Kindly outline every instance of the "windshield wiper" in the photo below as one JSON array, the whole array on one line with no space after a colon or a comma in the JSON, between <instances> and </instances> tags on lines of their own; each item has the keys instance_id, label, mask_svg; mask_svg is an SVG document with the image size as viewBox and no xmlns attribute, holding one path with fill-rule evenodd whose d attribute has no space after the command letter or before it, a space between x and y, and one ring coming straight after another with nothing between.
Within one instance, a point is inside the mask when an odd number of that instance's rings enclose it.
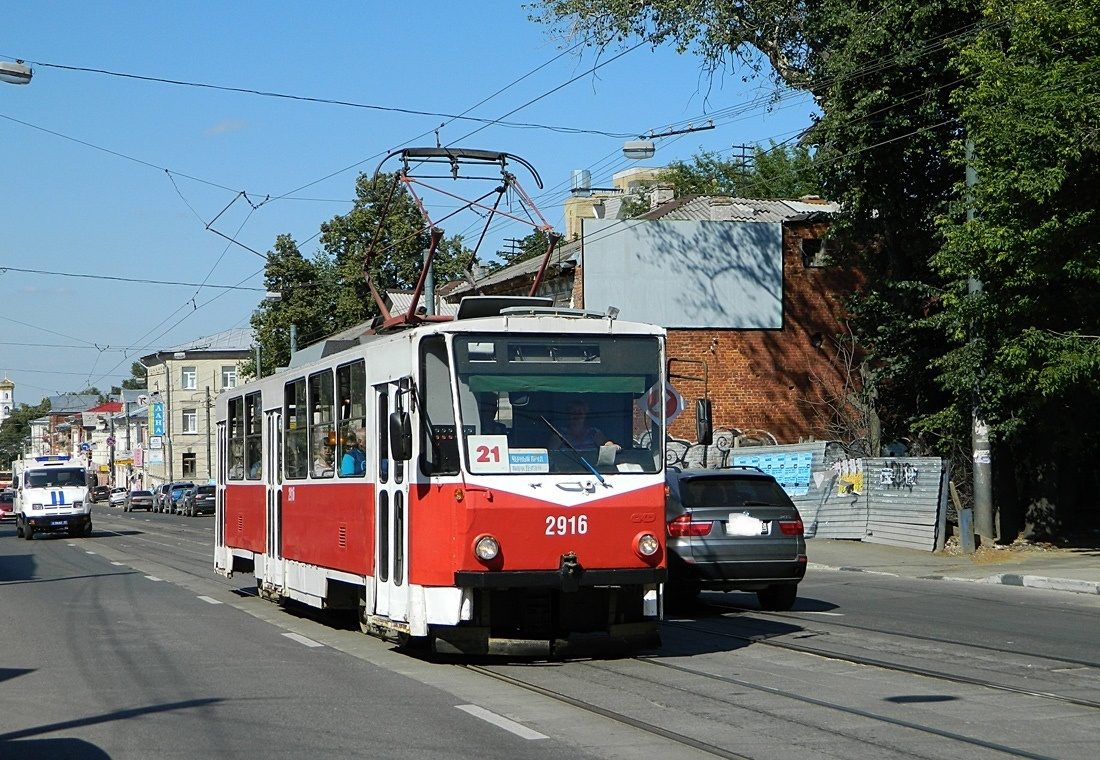
<instances>
[{"instance_id":1,"label":"windshield wiper","mask_svg":"<svg viewBox=\"0 0 1100 760\"><path fill-rule=\"evenodd\" d=\"M544 416L540 415L540 418L563 443L573 452L583 465L598 479L601 484L606 485L605 479L597 470L572 443L572 442L551 423Z\"/></svg>"}]
</instances>

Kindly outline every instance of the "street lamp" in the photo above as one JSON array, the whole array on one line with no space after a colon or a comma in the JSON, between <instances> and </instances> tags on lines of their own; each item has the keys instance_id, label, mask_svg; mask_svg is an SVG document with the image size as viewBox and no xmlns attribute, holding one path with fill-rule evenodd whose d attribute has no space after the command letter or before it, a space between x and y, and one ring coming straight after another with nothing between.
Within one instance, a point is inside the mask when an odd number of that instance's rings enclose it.
<instances>
[{"instance_id":1,"label":"street lamp","mask_svg":"<svg viewBox=\"0 0 1100 760\"><path fill-rule=\"evenodd\" d=\"M17 60L13 62L0 61L0 81L12 84L23 85L28 84L31 80L33 73L31 68L23 64L22 60Z\"/></svg>"}]
</instances>

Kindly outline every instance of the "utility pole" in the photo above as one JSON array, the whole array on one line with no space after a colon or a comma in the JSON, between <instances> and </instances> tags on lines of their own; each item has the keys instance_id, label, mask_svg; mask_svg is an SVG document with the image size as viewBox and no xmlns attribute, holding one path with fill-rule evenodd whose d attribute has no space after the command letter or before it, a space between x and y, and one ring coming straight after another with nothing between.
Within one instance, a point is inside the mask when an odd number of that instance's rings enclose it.
<instances>
[{"instance_id":1,"label":"utility pole","mask_svg":"<svg viewBox=\"0 0 1100 760\"><path fill-rule=\"evenodd\" d=\"M211 437L211 420L210 409L211 405L210 390L210 386L205 386L205 405L206 445L206 468L208 482L212 477L212 460Z\"/></svg>"},{"instance_id":2,"label":"utility pole","mask_svg":"<svg viewBox=\"0 0 1100 760\"><path fill-rule=\"evenodd\" d=\"M992 492L992 466L989 430L982 413L980 395L977 386L972 390L972 435L974 522L974 530L981 538L992 542L996 537ZM973 142L968 140L966 144L966 184L971 193L977 180L976 171L973 167ZM972 275L968 282L968 294L971 299L979 298L983 290L983 283ZM971 194L967 204L966 218L969 223L976 217ZM970 341L972 346L979 341L975 326L970 324Z\"/></svg>"}]
</instances>

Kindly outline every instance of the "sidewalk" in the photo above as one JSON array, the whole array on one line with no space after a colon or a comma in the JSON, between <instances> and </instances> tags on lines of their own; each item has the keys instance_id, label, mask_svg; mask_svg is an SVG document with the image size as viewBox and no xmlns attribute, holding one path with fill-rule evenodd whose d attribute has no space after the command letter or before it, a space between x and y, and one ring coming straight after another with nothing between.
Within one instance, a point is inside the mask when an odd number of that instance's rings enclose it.
<instances>
[{"instance_id":1,"label":"sidewalk","mask_svg":"<svg viewBox=\"0 0 1100 760\"><path fill-rule=\"evenodd\" d=\"M877 573L909 578L942 579L1000 584L1088 594L1100 594L1100 547L1067 549L1038 545L981 548L972 555L926 552L855 541L822 539L807 539L807 551L810 571L825 569Z\"/></svg>"}]
</instances>

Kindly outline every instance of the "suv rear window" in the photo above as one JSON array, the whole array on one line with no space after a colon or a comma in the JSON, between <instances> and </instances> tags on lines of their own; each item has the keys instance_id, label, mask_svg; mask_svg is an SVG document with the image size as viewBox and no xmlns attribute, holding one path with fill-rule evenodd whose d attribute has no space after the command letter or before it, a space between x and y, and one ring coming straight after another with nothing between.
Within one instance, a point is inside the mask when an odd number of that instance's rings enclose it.
<instances>
[{"instance_id":1,"label":"suv rear window","mask_svg":"<svg viewBox=\"0 0 1100 760\"><path fill-rule=\"evenodd\" d=\"M215 494L216 490L216 487L212 485L201 485L196 490L196 494Z\"/></svg>"},{"instance_id":2,"label":"suv rear window","mask_svg":"<svg viewBox=\"0 0 1100 760\"><path fill-rule=\"evenodd\" d=\"M773 479L732 477L728 478L706 477L681 481L680 490L681 503L686 507L702 507L719 505L740 506L765 505L787 505L791 503L785 491Z\"/></svg>"}]
</instances>

